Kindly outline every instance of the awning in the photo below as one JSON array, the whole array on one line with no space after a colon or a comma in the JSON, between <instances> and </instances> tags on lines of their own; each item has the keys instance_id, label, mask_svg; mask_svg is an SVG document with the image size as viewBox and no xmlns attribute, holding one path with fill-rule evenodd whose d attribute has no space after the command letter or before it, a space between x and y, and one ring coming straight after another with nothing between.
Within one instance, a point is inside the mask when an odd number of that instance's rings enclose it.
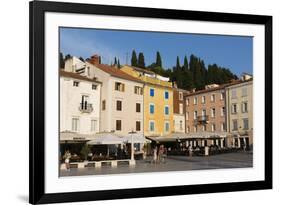
<instances>
[{"instance_id":1,"label":"awning","mask_svg":"<svg viewBox=\"0 0 281 205\"><path fill-rule=\"evenodd\" d=\"M91 135L83 134L67 131L62 131L64 132L60 132L60 137L59 135L60 142L67 141L86 141L90 140L93 136Z\"/></svg>"},{"instance_id":2,"label":"awning","mask_svg":"<svg viewBox=\"0 0 281 205\"><path fill-rule=\"evenodd\" d=\"M168 135L160 136L147 136L148 139L158 142L175 142L179 140L184 140L208 139L218 139L223 138L227 136L227 132L198 132L196 133L172 133Z\"/></svg>"}]
</instances>

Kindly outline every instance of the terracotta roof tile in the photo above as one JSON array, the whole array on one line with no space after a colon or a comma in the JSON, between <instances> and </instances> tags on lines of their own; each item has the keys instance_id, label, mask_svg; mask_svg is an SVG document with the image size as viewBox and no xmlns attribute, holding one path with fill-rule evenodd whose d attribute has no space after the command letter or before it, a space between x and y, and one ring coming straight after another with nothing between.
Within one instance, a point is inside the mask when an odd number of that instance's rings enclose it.
<instances>
[{"instance_id":1,"label":"terracotta roof tile","mask_svg":"<svg viewBox=\"0 0 281 205\"><path fill-rule=\"evenodd\" d=\"M119 78L125 79L127 80L134 81L138 82L143 83L140 79L134 77L122 71L121 70L114 67L109 66L104 64L93 64L94 66L111 75L112 76Z\"/></svg>"},{"instance_id":2,"label":"terracotta roof tile","mask_svg":"<svg viewBox=\"0 0 281 205\"><path fill-rule=\"evenodd\" d=\"M82 76L79 74L71 72L63 71L65 70L60 69L59 73L60 75L61 76L73 78L81 80L89 81L90 82L101 83L101 82L94 79L89 78L84 76Z\"/></svg>"}]
</instances>

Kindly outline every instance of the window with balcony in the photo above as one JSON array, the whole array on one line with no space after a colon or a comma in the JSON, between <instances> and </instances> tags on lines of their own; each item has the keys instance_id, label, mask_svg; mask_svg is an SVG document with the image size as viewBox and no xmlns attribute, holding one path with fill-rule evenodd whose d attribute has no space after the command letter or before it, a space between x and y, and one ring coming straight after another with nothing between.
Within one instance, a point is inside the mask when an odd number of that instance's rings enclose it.
<instances>
[{"instance_id":1,"label":"window with balcony","mask_svg":"<svg viewBox=\"0 0 281 205\"><path fill-rule=\"evenodd\" d=\"M134 93L138 95L143 95L143 88L138 86L135 86L134 89Z\"/></svg>"},{"instance_id":2,"label":"window with balcony","mask_svg":"<svg viewBox=\"0 0 281 205\"><path fill-rule=\"evenodd\" d=\"M91 103L89 103L89 96L85 95L82 95L81 100L81 101L80 105L79 110L84 113L89 113L93 111L93 108Z\"/></svg>"},{"instance_id":3,"label":"window with balcony","mask_svg":"<svg viewBox=\"0 0 281 205\"><path fill-rule=\"evenodd\" d=\"M122 111L122 101L118 100L116 102L116 110L118 111Z\"/></svg>"},{"instance_id":4,"label":"window with balcony","mask_svg":"<svg viewBox=\"0 0 281 205\"><path fill-rule=\"evenodd\" d=\"M116 120L116 130L121 131L122 127L122 121L120 120Z\"/></svg>"},{"instance_id":5,"label":"window with balcony","mask_svg":"<svg viewBox=\"0 0 281 205\"><path fill-rule=\"evenodd\" d=\"M118 91L124 92L125 90L125 84L120 82L115 82L115 90Z\"/></svg>"}]
</instances>

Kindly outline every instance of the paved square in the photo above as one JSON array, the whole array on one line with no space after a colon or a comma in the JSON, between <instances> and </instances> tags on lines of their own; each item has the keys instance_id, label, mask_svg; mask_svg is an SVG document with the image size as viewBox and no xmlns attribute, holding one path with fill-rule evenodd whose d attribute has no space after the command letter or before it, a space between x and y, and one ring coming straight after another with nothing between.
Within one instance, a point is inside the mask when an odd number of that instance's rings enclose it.
<instances>
[{"instance_id":1,"label":"paved square","mask_svg":"<svg viewBox=\"0 0 281 205\"><path fill-rule=\"evenodd\" d=\"M194 157L182 156L168 156L165 163L156 164L151 162L152 158L150 156L145 160L137 160L135 166L131 167L126 164L122 164L114 168L110 166L103 166L99 168L92 167L84 168L71 168L71 171L61 170L60 176L72 176L95 175L113 174L130 173L153 172L177 171L198 170L230 168L248 168L253 166L253 158L252 153L244 152L239 152L235 153L231 153L215 155L204 157L192 156Z\"/></svg>"}]
</instances>

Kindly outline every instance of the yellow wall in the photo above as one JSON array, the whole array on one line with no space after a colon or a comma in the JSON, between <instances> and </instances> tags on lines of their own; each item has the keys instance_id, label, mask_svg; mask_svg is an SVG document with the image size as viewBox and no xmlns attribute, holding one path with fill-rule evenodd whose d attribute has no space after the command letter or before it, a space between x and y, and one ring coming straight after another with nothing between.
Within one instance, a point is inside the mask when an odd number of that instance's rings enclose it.
<instances>
[{"instance_id":1,"label":"yellow wall","mask_svg":"<svg viewBox=\"0 0 281 205\"><path fill-rule=\"evenodd\" d=\"M120 69L128 74L140 79L146 82L144 88L144 136L160 136L167 135L174 131L173 116L173 95L172 84L169 82L161 81L161 80L144 76L140 76L139 73L133 70L130 66L125 66ZM155 124L155 131L150 133L149 128L149 124L150 120L154 120ZM150 105L152 102L154 105L154 114L150 114ZM165 115L165 105L169 105L169 115ZM165 132L165 122L169 122L169 132ZM154 90L154 97L150 97L150 90L152 87ZM169 99L165 99L164 94L167 90L169 94Z\"/></svg>"}]
</instances>

